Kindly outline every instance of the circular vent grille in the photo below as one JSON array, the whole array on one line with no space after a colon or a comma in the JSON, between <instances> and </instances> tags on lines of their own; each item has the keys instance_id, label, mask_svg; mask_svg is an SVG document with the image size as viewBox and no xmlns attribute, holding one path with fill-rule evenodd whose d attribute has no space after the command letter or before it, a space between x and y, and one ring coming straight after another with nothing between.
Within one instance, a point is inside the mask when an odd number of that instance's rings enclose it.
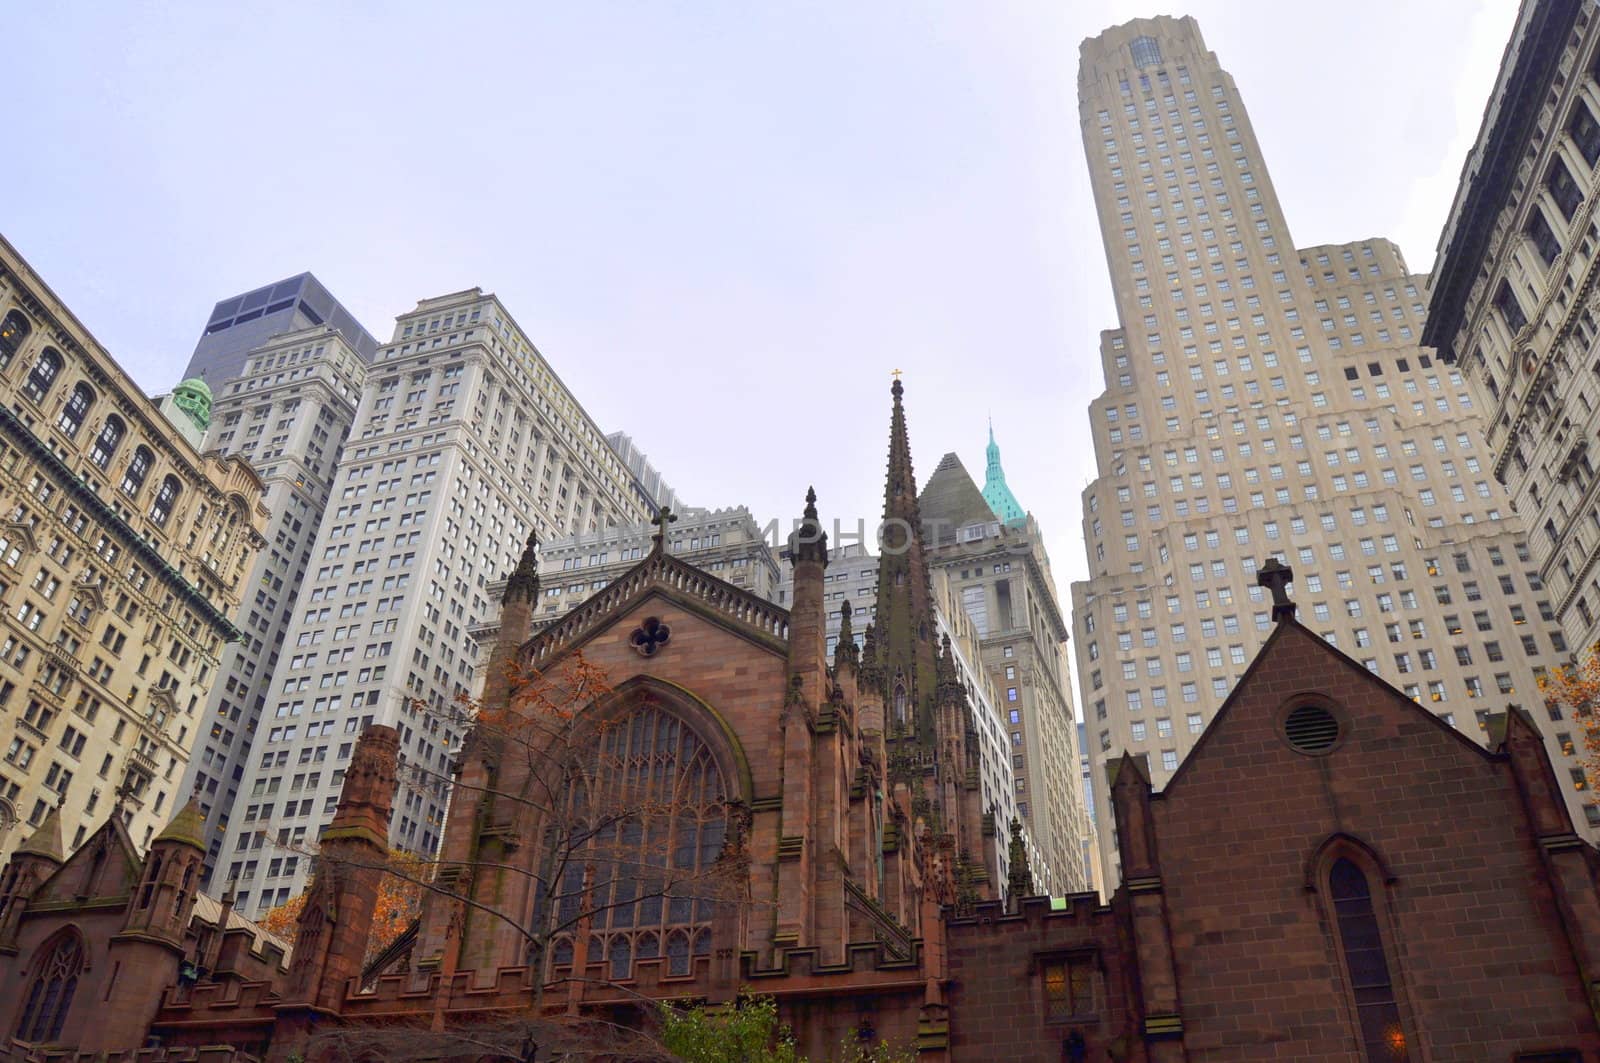
<instances>
[{"instance_id":1,"label":"circular vent grille","mask_svg":"<svg viewBox=\"0 0 1600 1063\"><path fill-rule=\"evenodd\" d=\"M1338 721L1328 710L1316 705L1304 705L1292 710L1284 722L1284 734L1291 746L1302 752L1313 753L1325 752L1332 747L1339 738L1340 728Z\"/></svg>"}]
</instances>

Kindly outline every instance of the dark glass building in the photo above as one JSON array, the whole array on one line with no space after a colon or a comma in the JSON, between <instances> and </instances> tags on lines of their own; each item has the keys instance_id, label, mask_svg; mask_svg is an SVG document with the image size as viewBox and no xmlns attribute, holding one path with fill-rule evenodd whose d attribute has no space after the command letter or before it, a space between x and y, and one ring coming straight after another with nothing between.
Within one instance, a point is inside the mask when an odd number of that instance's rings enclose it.
<instances>
[{"instance_id":1,"label":"dark glass building","mask_svg":"<svg viewBox=\"0 0 1600 1063\"><path fill-rule=\"evenodd\" d=\"M345 309L311 273L307 272L216 303L183 377L203 377L214 389L243 372L248 353L279 334L326 324L337 330L366 363L372 361L379 342Z\"/></svg>"}]
</instances>

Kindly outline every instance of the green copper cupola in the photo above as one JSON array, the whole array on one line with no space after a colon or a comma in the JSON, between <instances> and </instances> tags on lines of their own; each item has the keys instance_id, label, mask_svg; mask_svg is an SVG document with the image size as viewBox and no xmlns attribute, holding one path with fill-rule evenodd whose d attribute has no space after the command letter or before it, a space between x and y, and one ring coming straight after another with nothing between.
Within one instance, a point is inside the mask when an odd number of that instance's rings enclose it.
<instances>
[{"instance_id":1,"label":"green copper cupola","mask_svg":"<svg viewBox=\"0 0 1600 1063\"><path fill-rule=\"evenodd\" d=\"M985 480L982 495L999 521L1004 524L1020 523L1026 519L1026 511L1021 507L1006 482L1000 456L1000 450L996 442L991 421L989 428L989 440L986 453L987 459Z\"/></svg>"}]
</instances>

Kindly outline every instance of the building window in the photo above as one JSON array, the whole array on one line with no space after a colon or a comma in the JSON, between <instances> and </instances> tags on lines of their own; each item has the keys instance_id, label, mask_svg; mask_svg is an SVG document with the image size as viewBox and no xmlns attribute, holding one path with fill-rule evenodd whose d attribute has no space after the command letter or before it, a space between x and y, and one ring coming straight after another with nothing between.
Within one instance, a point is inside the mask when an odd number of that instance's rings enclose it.
<instances>
[{"instance_id":1,"label":"building window","mask_svg":"<svg viewBox=\"0 0 1600 1063\"><path fill-rule=\"evenodd\" d=\"M70 438L75 436L87 415L94 398L92 390L85 384L80 382L73 389L58 418L57 425L58 429Z\"/></svg>"},{"instance_id":2,"label":"building window","mask_svg":"<svg viewBox=\"0 0 1600 1063\"><path fill-rule=\"evenodd\" d=\"M163 480L157 494L150 507L149 516L157 525L164 526L170 516L179 494L180 486L175 476L168 475Z\"/></svg>"},{"instance_id":3,"label":"building window","mask_svg":"<svg viewBox=\"0 0 1600 1063\"><path fill-rule=\"evenodd\" d=\"M1356 1008L1359 1033L1369 1063L1408 1059L1407 1041L1400 1023L1399 1010L1383 947L1382 938L1367 878L1361 869L1348 859L1341 858L1332 865L1329 876L1330 897L1337 923L1338 935Z\"/></svg>"},{"instance_id":4,"label":"building window","mask_svg":"<svg viewBox=\"0 0 1600 1063\"><path fill-rule=\"evenodd\" d=\"M83 964L82 942L75 932L67 931L57 942L37 969L26 996L26 1002L17 1028L16 1037L24 1042L52 1042L58 1040L71 1005Z\"/></svg>"},{"instance_id":5,"label":"building window","mask_svg":"<svg viewBox=\"0 0 1600 1063\"><path fill-rule=\"evenodd\" d=\"M125 426L121 419L115 415L109 415L91 448L90 459L99 468L106 469L125 433Z\"/></svg>"},{"instance_id":6,"label":"building window","mask_svg":"<svg viewBox=\"0 0 1600 1063\"><path fill-rule=\"evenodd\" d=\"M52 348L44 348L24 384L24 392L36 403L42 402L62 367L62 357Z\"/></svg>"},{"instance_id":7,"label":"building window","mask_svg":"<svg viewBox=\"0 0 1600 1063\"><path fill-rule=\"evenodd\" d=\"M1561 160L1555 159L1546 178L1546 187L1566 221L1570 221L1573 217L1582 201L1583 193Z\"/></svg>"},{"instance_id":8,"label":"building window","mask_svg":"<svg viewBox=\"0 0 1600 1063\"><path fill-rule=\"evenodd\" d=\"M1580 100L1575 106L1573 115L1568 127L1569 133L1587 163L1592 167L1600 160L1600 123L1596 122L1587 105Z\"/></svg>"},{"instance_id":9,"label":"building window","mask_svg":"<svg viewBox=\"0 0 1600 1063\"><path fill-rule=\"evenodd\" d=\"M14 310L7 314L0 328L0 369L5 369L32 331L32 326L28 319L18 311Z\"/></svg>"},{"instance_id":10,"label":"building window","mask_svg":"<svg viewBox=\"0 0 1600 1063\"><path fill-rule=\"evenodd\" d=\"M1093 959L1089 955L1048 960L1042 964L1043 987L1045 1000L1045 1016L1047 1022L1063 1022L1092 1016L1095 1008Z\"/></svg>"},{"instance_id":11,"label":"building window","mask_svg":"<svg viewBox=\"0 0 1600 1063\"><path fill-rule=\"evenodd\" d=\"M1494 305L1501 313L1508 331L1514 336L1522 330L1527 323L1527 319L1518 299L1507 281L1502 280L1494 300Z\"/></svg>"},{"instance_id":12,"label":"building window","mask_svg":"<svg viewBox=\"0 0 1600 1063\"><path fill-rule=\"evenodd\" d=\"M1551 228L1542 210L1534 206L1524 232L1535 247L1541 259L1547 267L1553 265L1561 250L1560 242Z\"/></svg>"},{"instance_id":13,"label":"building window","mask_svg":"<svg viewBox=\"0 0 1600 1063\"><path fill-rule=\"evenodd\" d=\"M122 492L131 497L136 496L143 484L150 470L153 460L153 453L144 446L138 446L130 460L121 485Z\"/></svg>"},{"instance_id":14,"label":"building window","mask_svg":"<svg viewBox=\"0 0 1600 1063\"><path fill-rule=\"evenodd\" d=\"M1141 36L1134 39L1129 46L1135 66L1141 69L1150 66L1160 64L1162 60L1159 45L1155 39L1148 36Z\"/></svg>"}]
</instances>

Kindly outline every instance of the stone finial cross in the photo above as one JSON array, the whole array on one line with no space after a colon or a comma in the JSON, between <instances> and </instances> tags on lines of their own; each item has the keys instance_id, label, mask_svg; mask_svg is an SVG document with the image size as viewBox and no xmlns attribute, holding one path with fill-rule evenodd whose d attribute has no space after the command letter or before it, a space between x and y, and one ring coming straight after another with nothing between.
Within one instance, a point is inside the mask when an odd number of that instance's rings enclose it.
<instances>
[{"instance_id":1,"label":"stone finial cross","mask_svg":"<svg viewBox=\"0 0 1600 1063\"><path fill-rule=\"evenodd\" d=\"M657 525L658 530L652 537L658 551L665 551L668 526L679 519L677 514L672 512L668 506L664 505L659 508L653 522Z\"/></svg>"},{"instance_id":2,"label":"stone finial cross","mask_svg":"<svg viewBox=\"0 0 1600 1063\"><path fill-rule=\"evenodd\" d=\"M1287 589L1294 576L1293 569L1273 556L1257 571L1257 583L1269 590L1273 598L1272 620L1281 622L1295 618L1296 606L1288 597Z\"/></svg>"}]
</instances>

